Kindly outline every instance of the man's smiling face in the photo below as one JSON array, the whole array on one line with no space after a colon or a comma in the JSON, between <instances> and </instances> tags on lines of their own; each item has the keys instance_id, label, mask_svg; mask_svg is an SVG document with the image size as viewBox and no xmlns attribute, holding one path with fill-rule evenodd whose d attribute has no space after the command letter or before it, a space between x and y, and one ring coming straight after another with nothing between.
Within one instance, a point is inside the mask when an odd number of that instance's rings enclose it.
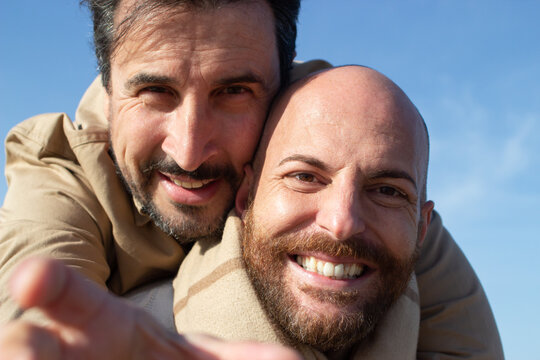
<instances>
[{"instance_id":1,"label":"man's smiling face","mask_svg":"<svg viewBox=\"0 0 540 360\"><path fill-rule=\"evenodd\" d=\"M243 214L246 228L243 242L244 256L250 276L267 311L273 319L292 338L302 343L310 344L324 351L347 346L368 334L393 302L401 295L409 280L426 229L433 204L422 199L427 161L427 139L419 114L403 93L387 79L372 70L358 67L346 67L325 72L297 86L297 90L281 99L273 113L254 166L256 176L252 203Z\"/></svg>"},{"instance_id":2,"label":"man's smiling face","mask_svg":"<svg viewBox=\"0 0 540 360\"><path fill-rule=\"evenodd\" d=\"M139 206L165 231L183 242L218 234L240 181L244 165L250 161L259 138L269 104L279 85L279 64L272 11L264 1L230 3L214 9L159 9L146 18L139 18L111 58L111 81L106 105L110 123L111 143L118 168ZM119 24L135 1L123 1L114 22Z\"/></svg>"}]
</instances>

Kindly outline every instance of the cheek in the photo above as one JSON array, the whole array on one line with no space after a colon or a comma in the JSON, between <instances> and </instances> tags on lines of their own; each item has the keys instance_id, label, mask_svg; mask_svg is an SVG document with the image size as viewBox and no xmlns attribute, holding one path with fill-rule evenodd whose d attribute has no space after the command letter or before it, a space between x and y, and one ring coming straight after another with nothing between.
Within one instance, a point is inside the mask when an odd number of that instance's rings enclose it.
<instances>
[{"instance_id":1,"label":"cheek","mask_svg":"<svg viewBox=\"0 0 540 360\"><path fill-rule=\"evenodd\" d=\"M378 238L383 242L385 246L392 254L398 258L407 258L414 252L416 247L418 226L410 217L404 209L386 209L382 215L380 210L376 220L372 223L370 227L376 233Z\"/></svg>"},{"instance_id":2,"label":"cheek","mask_svg":"<svg viewBox=\"0 0 540 360\"><path fill-rule=\"evenodd\" d=\"M159 145L159 128L157 122L145 121L139 121L139 117L143 114L131 114L127 112L117 116L111 123L111 139L113 148L116 156L119 163L129 167L138 166L142 162L148 161L155 147Z\"/></svg>"},{"instance_id":3,"label":"cheek","mask_svg":"<svg viewBox=\"0 0 540 360\"><path fill-rule=\"evenodd\" d=\"M259 198L254 206L254 213L259 215L257 220L266 224L265 229L269 236L277 236L309 226L315 217L316 212L314 202L304 196L287 195L279 192L270 192L267 196ZM258 203L261 206L256 206Z\"/></svg>"},{"instance_id":4,"label":"cheek","mask_svg":"<svg viewBox=\"0 0 540 360\"><path fill-rule=\"evenodd\" d=\"M261 133L262 132L263 122L261 118L253 115L235 119L222 119L223 126L218 135L223 148L228 152L232 162L234 163L237 168L242 169L245 164L251 162L254 153Z\"/></svg>"}]
</instances>

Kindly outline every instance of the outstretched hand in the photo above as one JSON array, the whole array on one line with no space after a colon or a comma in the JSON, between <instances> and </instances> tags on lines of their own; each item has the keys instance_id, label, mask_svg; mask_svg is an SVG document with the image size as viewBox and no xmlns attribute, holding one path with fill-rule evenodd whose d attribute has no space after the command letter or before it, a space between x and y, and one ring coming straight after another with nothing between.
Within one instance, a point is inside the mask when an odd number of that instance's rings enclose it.
<instances>
[{"instance_id":1,"label":"outstretched hand","mask_svg":"<svg viewBox=\"0 0 540 360\"><path fill-rule=\"evenodd\" d=\"M38 258L25 261L15 272L11 282L11 294L22 309L37 308L51 320L47 326L40 326L21 320L16 320L0 328L0 360L20 358L56 360L71 359L134 359L198 359L202 360L239 359L281 359L300 360L299 356L291 350L275 345L246 342L240 343L227 342L203 335L183 336L170 332L159 324L150 314L120 298L115 297L56 260Z\"/></svg>"}]
</instances>

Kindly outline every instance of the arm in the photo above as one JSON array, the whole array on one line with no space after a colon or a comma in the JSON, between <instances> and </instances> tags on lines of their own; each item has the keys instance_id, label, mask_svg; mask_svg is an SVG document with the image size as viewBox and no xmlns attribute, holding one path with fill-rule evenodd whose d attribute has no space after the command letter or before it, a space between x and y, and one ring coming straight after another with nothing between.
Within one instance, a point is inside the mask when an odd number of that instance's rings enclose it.
<instances>
[{"instance_id":1,"label":"arm","mask_svg":"<svg viewBox=\"0 0 540 360\"><path fill-rule=\"evenodd\" d=\"M20 320L12 322L0 330L0 360L16 358L21 355L37 359L55 360L80 358L105 360L128 359L199 359L203 360L236 359L267 359L300 360L299 356L291 350L279 346L245 342L229 343L201 335L184 337L163 328L146 312L128 304L125 300L113 296L85 279L76 272L57 261L35 258L24 262L17 269L11 283L11 291L18 305L24 308L36 307L47 315L50 321L47 327L40 327Z\"/></svg>"},{"instance_id":2,"label":"arm","mask_svg":"<svg viewBox=\"0 0 540 360\"><path fill-rule=\"evenodd\" d=\"M109 275L109 266L106 258L107 244L106 240L110 230L110 224L106 215L96 197L66 139L64 126L72 124L63 114L38 116L18 125L9 133L6 142L6 174L8 181L8 189L1 212L0 241L0 287L5 289L10 274L15 265L28 256L35 255L53 256L78 269L103 287ZM8 298L7 291L0 291L0 324L17 315L16 305Z\"/></svg>"},{"instance_id":3,"label":"arm","mask_svg":"<svg viewBox=\"0 0 540 360\"><path fill-rule=\"evenodd\" d=\"M421 318L419 340L417 354L418 359L500 359L504 358L500 339L493 314L480 282L471 266L447 230L443 227L440 215L434 212L416 269L417 279L420 293L421 309Z\"/></svg>"}]
</instances>

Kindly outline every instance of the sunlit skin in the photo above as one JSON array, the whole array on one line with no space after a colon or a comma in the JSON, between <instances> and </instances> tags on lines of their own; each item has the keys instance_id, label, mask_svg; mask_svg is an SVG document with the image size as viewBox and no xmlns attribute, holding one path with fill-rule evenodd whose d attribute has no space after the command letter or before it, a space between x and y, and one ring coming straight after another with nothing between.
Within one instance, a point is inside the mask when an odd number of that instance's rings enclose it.
<instances>
[{"instance_id":1,"label":"sunlit skin","mask_svg":"<svg viewBox=\"0 0 540 360\"><path fill-rule=\"evenodd\" d=\"M192 238L203 237L219 229L222 218L231 205L242 175L244 166L251 158L262 128L268 106L279 85L279 64L274 32L273 14L265 1L256 1L227 5L215 10L171 10L143 20L143 26L136 26L117 50L111 60L111 82L105 105L111 127L111 142L119 168L139 206L150 207L177 238ZM114 22L119 23L130 10L131 0L123 3ZM200 174L188 173L198 170Z\"/></svg>"},{"instance_id":2,"label":"sunlit skin","mask_svg":"<svg viewBox=\"0 0 540 360\"><path fill-rule=\"evenodd\" d=\"M370 69L358 67L345 67L322 73L290 90L273 111L252 171L247 168L247 179L237 198L237 209L246 220L245 201L249 179L254 192L249 218L260 237L259 242L244 240L264 261L258 268L262 283L274 280L283 287L281 292L290 294L299 310L304 310L307 318L321 313L330 318L356 311L378 291L385 276L375 259L349 254L341 257L336 249L326 251L312 250L316 245L303 248L296 240L318 235L317 241L333 244L365 244L377 248L399 263L406 264L413 260L424 238L433 207L432 201L423 202L421 198L427 164L427 140L419 114L403 93L390 80ZM308 271L295 262L298 255L336 264L357 264L365 269L360 277L336 279ZM322 294L347 294L360 294L352 300L326 301ZM289 242L296 250L286 253L275 254L276 249L290 245L282 242ZM401 286L406 285L413 267L409 267L409 273L400 275Z\"/></svg>"}]
</instances>

